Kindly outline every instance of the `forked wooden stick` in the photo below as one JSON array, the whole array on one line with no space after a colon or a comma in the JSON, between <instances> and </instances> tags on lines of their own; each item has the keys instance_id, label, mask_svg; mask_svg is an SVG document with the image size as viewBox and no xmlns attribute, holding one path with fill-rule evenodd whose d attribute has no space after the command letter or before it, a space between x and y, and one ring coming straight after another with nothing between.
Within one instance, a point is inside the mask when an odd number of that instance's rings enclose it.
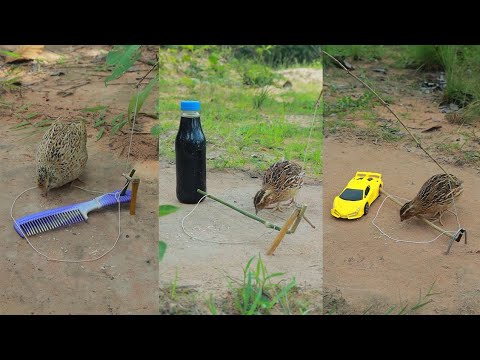
<instances>
[{"instance_id":1,"label":"forked wooden stick","mask_svg":"<svg viewBox=\"0 0 480 360\"><path fill-rule=\"evenodd\" d=\"M304 214L307 208L307 205L302 205L300 209L299 215L297 217L293 225L289 231L290 233L294 233L296 230L302 218L302 217L314 228L316 227L308 221L305 217Z\"/></svg>"}]
</instances>

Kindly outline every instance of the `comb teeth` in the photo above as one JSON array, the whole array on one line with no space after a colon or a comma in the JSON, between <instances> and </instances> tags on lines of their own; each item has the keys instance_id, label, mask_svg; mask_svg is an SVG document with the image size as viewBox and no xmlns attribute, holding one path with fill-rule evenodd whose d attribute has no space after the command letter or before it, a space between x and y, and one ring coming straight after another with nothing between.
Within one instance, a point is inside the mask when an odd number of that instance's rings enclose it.
<instances>
[{"instance_id":1,"label":"comb teeth","mask_svg":"<svg viewBox=\"0 0 480 360\"><path fill-rule=\"evenodd\" d=\"M18 234L23 238L25 233L28 237L34 235L61 227L84 221L88 218L87 213L93 210L116 204L117 202L124 203L130 202L131 196L131 191L127 190L124 196L119 196L121 189L114 192L102 195L92 200L72 205L63 206L53 209L46 210L33 214L24 216L16 220L14 227ZM116 197L118 195L118 202Z\"/></svg>"},{"instance_id":2,"label":"comb teeth","mask_svg":"<svg viewBox=\"0 0 480 360\"><path fill-rule=\"evenodd\" d=\"M58 213L45 216L41 218L33 219L29 220L27 219L23 220L25 221L19 220L17 222L21 230L28 236L36 235L37 234L83 221L85 220L80 210L76 209L71 209L66 211ZM19 234L19 235L23 237L22 233L15 224L15 228Z\"/></svg>"}]
</instances>

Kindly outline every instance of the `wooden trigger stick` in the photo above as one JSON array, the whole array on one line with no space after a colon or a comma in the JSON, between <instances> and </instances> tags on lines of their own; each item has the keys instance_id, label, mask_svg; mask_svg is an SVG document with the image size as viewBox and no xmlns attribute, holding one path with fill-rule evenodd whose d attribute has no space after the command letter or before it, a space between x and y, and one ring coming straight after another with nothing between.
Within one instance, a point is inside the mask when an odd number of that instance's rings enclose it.
<instances>
[{"instance_id":1,"label":"wooden trigger stick","mask_svg":"<svg viewBox=\"0 0 480 360\"><path fill-rule=\"evenodd\" d=\"M273 253L285 236L287 232L298 217L299 217L301 210L302 209L298 208L294 210L294 211L285 223L278 234L277 235L266 254L269 255L273 255Z\"/></svg>"},{"instance_id":2,"label":"wooden trigger stick","mask_svg":"<svg viewBox=\"0 0 480 360\"><path fill-rule=\"evenodd\" d=\"M136 205L137 194L140 181L140 179L136 177L137 178L133 178L131 182L132 186L131 200L130 203L130 215L135 215Z\"/></svg>"}]
</instances>

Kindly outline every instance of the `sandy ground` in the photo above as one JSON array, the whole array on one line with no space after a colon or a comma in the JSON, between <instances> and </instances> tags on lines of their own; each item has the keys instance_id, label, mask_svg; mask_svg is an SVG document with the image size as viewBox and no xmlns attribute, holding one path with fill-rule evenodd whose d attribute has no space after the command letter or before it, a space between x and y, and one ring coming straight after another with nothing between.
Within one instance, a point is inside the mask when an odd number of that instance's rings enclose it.
<instances>
[{"instance_id":1,"label":"sandy ground","mask_svg":"<svg viewBox=\"0 0 480 360\"><path fill-rule=\"evenodd\" d=\"M480 312L480 289L478 285L480 270L478 264L480 253L480 225L475 215L480 211L479 173L475 170L444 165L446 169L464 181L465 192L456 204L460 223L468 232L468 244L454 242L449 255L444 255L449 239L443 236L428 244L397 243L385 237L372 225L372 221L385 197L381 196L374 202L368 215L358 220L349 221L339 220L330 215L333 200L357 170L381 172L383 176L385 190L391 194L410 199L415 196L422 184L432 175L440 172L437 166L424 156L408 152L403 148L385 144L378 146L353 139L349 140L328 137L324 144L324 288L329 292L339 289L348 306L341 311L352 313L361 313L373 306L370 312L384 313L389 306L417 302L420 290L424 295L435 280L434 292L441 293L433 297L433 302L422 309L420 313L437 314L468 314ZM393 238L418 241L429 241L439 234L416 219L400 222L398 206L387 199L382 208L376 222ZM451 214L446 214L442 220L448 230L458 229L455 217Z\"/></svg>"},{"instance_id":2,"label":"sandy ground","mask_svg":"<svg viewBox=\"0 0 480 360\"><path fill-rule=\"evenodd\" d=\"M224 296L228 291L227 274L239 280L243 278L242 268L252 256L260 254L269 272L286 272L285 279L294 277L303 289L320 290L322 285L322 205L322 187L318 182L308 181L299 194L297 202L308 204L307 215L316 226L313 230L306 222L302 222L294 234L286 236L272 257L265 254L276 233L269 231L262 225L220 204L208 199L201 203L193 214L186 218L184 224L186 231L201 240L192 239L183 232L181 224L183 218L193 209L194 205L179 204L175 194L175 165L161 159L160 166L160 204L172 204L180 207L179 212L160 218L160 237L169 245L164 259L160 264L160 288L168 288L174 279L178 270L178 287L189 287L200 293L199 301L204 302L212 293L216 298ZM208 171L207 180L207 189L209 193L250 212L254 212L253 195L260 189L261 179L253 178L243 171ZM266 212L260 212L259 215L281 224L284 221L274 217ZM228 244L219 244L206 241L223 242ZM318 295L317 303L323 301Z\"/></svg>"},{"instance_id":3,"label":"sandy ground","mask_svg":"<svg viewBox=\"0 0 480 360\"><path fill-rule=\"evenodd\" d=\"M30 70L31 64L22 65L27 70L22 79L23 91L4 94L2 98L8 105L0 109L1 134L0 151L3 190L0 195L0 314L105 314L156 313L158 309L158 218L158 162L156 158L156 141L143 134L133 136L133 151L128 168L133 166L141 180L137 203L137 215L130 216L127 205L121 205L121 236L113 251L98 261L77 264L48 261L39 255L14 231L9 214L13 200L24 190L35 185L35 151L42 133L22 140L23 133L9 129L20 122L18 109L29 103L29 112L37 112L45 116L80 115L79 109L99 105L109 105L113 112L108 114L107 119L116 111L125 111L133 89L127 83L144 73L131 73L114 85L105 88L103 81L104 74L90 71L97 58L106 47L75 47L51 47L71 60L78 59L75 64L62 67L64 75L55 77L48 74L59 70L58 63L44 63L41 70ZM32 244L50 257L73 260L90 259L101 254L115 243L118 232L118 207L114 207L90 213L88 222L30 237ZM96 141L98 130L93 129L90 122L87 129L89 158L85 172L75 184L85 188L107 192L123 187L125 180L121 175L125 170L127 134L120 134L111 138L105 135L100 141ZM15 205L14 216L18 217L45 209L92 199L95 195L67 186L51 191L46 199L36 189L24 194ZM138 131L148 132L153 119L139 117ZM57 93L82 82L87 84L70 90L72 94L65 97Z\"/></svg>"}]
</instances>

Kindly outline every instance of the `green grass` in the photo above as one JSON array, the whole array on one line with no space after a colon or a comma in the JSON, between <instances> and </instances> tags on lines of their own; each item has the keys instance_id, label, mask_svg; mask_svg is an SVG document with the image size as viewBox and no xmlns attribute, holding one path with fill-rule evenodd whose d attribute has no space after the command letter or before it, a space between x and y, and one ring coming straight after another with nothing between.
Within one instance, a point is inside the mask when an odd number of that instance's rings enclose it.
<instances>
[{"instance_id":1,"label":"green grass","mask_svg":"<svg viewBox=\"0 0 480 360\"><path fill-rule=\"evenodd\" d=\"M160 288L160 312L168 314L205 314L218 315L222 314L249 315L261 315L274 314L295 315L318 314L322 306L321 289L306 291L297 286L295 278L287 280L284 273L269 273L260 255L249 258L249 260L243 269L243 275L240 280L227 275L229 294L216 298L211 294L207 297L201 292L190 286L178 286L179 277L177 268L174 278L166 288Z\"/></svg>"},{"instance_id":2,"label":"green grass","mask_svg":"<svg viewBox=\"0 0 480 360\"><path fill-rule=\"evenodd\" d=\"M404 304L399 304L389 307L385 313L385 315L413 315L433 301L433 296L440 294L441 293L434 293L433 290L436 281L434 281L424 296L420 290L419 296L416 302L411 305L408 302ZM364 314L368 313L368 308L367 310Z\"/></svg>"},{"instance_id":3,"label":"green grass","mask_svg":"<svg viewBox=\"0 0 480 360\"><path fill-rule=\"evenodd\" d=\"M372 61L376 59L390 60L393 67L405 67L427 72L436 71L444 71L447 83L443 93L443 102L454 102L461 107L467 107L480 99L480 85L477 80L480 75L480 46L476 45L416 45L394 46L372 45L326 45L323 49L333 55L339 57L345 57L348 61L359 60ZM469 112L474 114L475 121L480 119L480 110L477 105ZM331 66L332 62L326 59L325 66Z\"/></svg>"},{"instance_id":4,"label":"green grass","mask_svg":"<svg viewBox=\"0 0 480 360\"><path fill-rule=\"evenodd\" d=\"M447 83L443 93L443 102L454 102L461 107L466 107L480 100L480 86L476 80L480 75L480 46L474 45L416 45L407 47L408 58L407 65L413 66L424 71L444 71ZM476 104L470 110L472 117L477 119L480 118L480 112Z\"/></svg>"},{"instance_id":5,"label":"green grass","mask_svg":"<svg viewBox=\"0 0 480 360\"><path fill-rule=\"evenodd\" d=\"M381 45L325 45L322 49L331 55L338 57L343 57L355 60L370 60L381 59L386 56L387 51L388 47ZM331 60L326 60L324 65L331 65Z\"/></svg>"},{"instance_id":6,"label":"green grass","mask_svg":"<svg viewBox=\"0 0 480 360\"><path fill-rule=\"evenodd\" d=\"M170 289L170 297L173 302L175 300L177 287L178 281L178 269L176 269L175 272L175 276L171 284Z\"/></svg>"},{"instance_id":7,"label":"green grass","mask_svg":"<svg viewBox=\"0 0 480 360\"><path fill-rule=\"evenodd\" d=\"M243 282L238 282L231 278L229 284L233 298L235 312L242 315L256 315L269 314L282 300L284 304L288 301L288 294L292 292L296 284L295 278L292 279L284 286L281 281L274 283L272 280L285 274L283 273L277 273L269 274L259 254L256 265L252 266L255 256L250 259L243 270Z\"/></svg>"},{"instance_id":8,"label":"green grass","mask_svg":"<svg viewBox=\"0 0 480 360\"><path fill-rule=\"evenodd\" d=\"M249 61L236 60L228 63L223 60L221 51L214 52L210 47L198 50L188 51L190 62L195 61L196 65L195 79L188 73L192 66L181 63L186 50L169 51L179 61L174 68L164 66L161 71L159 84L160 94L158 109L160 116L160 125L156 130L161 139L160 154L171 160L175 159L174 144L180 116L179 105L180 101L186 99L198 99L202 104L201 117L202 125L207 141L207 155L214 154L207 162L210 168L255 169L262 171L269 167L274 161L284 158L302 163L310 130L315 103L320 89L307 89L301 92L280 89L276 85L265 87L274 80L264 74L276 74L269 67ZM306 167L308 175L319 176L322 172L321 152L322 144L322 126L321 116L317 116L306 159ZM248 74L249 81L245 81L245 74ZM212 59L212 52L217 55ZM223 70L218 71L220 65Z\"/></svg>"},{"instance_id":9,"label":"green grass","mask_svg":"<svg viewBox=\"0 0 480 360\"><path fill-rule=\"evenodd\" d=\"M418 298L414 302L404 301L400 301L400 303L389 306L382 300L373 298L369 301L370 305L365 308L361 313L363 315L371 314L388 315L414 315L434 301L433 297L442 293L440 293L433 291L436 281L435 280L424 295L420 289ZM357 314L359 310L353 310L348 303L348 299L344 298L340 290L336 289L335 293L327 291L324 296L324 303L323 314L330 315L340 314L344 315L349 314Z\"/></svg>"}]
</instances>

